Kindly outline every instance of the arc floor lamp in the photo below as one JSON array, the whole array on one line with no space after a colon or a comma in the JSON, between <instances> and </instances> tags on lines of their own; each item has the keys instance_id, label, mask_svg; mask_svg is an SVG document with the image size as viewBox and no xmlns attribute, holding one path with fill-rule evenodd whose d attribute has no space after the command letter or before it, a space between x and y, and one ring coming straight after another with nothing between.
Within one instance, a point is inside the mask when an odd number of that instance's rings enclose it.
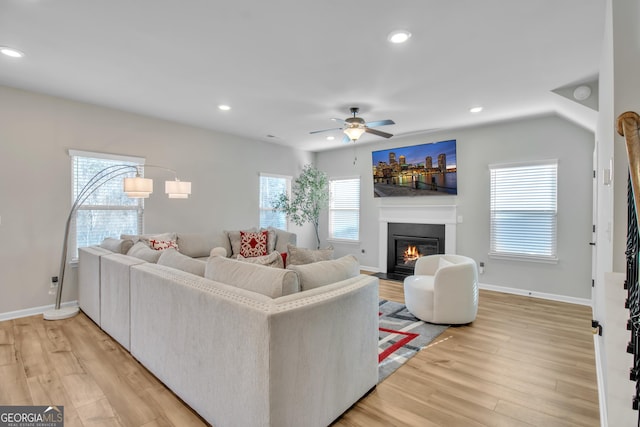
<instances>
[{"instance_id":1,"label":"arc floor lamp","mask_svg":"<svg viewBox=\"0 0 640 427\"><path fill-rule=\"evenodd\" d=\"M91 195L105 184L117 178L123 177L123 191L130 198L148 198L153 191L153 179L143 178L140 173L145 168L158 168L174 174L174 181L165 181L165 192L169 198L187 198L191 193L191 182L179 180L174 170L162 166L121 164L106 167L91 177L78 194L71 208L66 222L64 236L60 266L59 279L56 295L55 307L44 312L43 316L45 320L59 320L75 316L79 311L79 307L61 307L61 302L65 271L67 261L68 241L71 223L78 209ZM126 177L135 171L135 177Z\"/></svg>"}]
</instances>

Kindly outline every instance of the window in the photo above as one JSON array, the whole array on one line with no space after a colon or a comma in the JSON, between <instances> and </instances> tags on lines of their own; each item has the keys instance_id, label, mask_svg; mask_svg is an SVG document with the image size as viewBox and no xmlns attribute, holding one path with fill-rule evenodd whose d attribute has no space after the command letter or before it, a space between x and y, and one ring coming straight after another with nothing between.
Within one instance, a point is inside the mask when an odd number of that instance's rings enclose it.
<instances>
[{"instance_id":1,"label":"window","mask_svg":"<svg viewBox=\"0 0 640 427\"><path fill-rule=\"evenodd\" d=\"M355 241L359 241L359 217L360 195L360 177L355 178L339 179L331 179L329 182L330 191L329 212L329 239L350 240Z\"/></svg>"},{"instance_id":2,"label":"window","mask_svg":"<svg viewBox=\"0 0 640 427\"><path fill-rule=\"evenodd\" d=\"M271 202L281 194L287 194L290 198L291 182L291 177L267 174L260 174L260 196L259 204L260 228L272 227L288 230L287 217L284 212L274 210Z\"/></svg>"},{"instance_id":3,"label":"window","mask_svg":"<svg viewBox=\"0 0 640 427\"><path fill-rule=\"evenodd\" d=\"M557 226L557 160L541 162L490 166L490 256L553 262L557 260L556 242Z\"/></svg>"},{"instance_id":4,"label":"window","mask_svg":"<svg viewBox=\"0 0 640 427\"><path fill-rule=\"evenodd\" d=\"M121 234L142 234L143 204L142 199L129 199L123 191L123 176L108 181L94 191L78 209L71 225L69 244L72 258L77 258L77 248L101 243L104 238L109 237L119 238ZM138 165L144 163L144 159L139 158L69 150L72 161L73 198L74 202L88 181L104 168L115 165ZM136 176L133 169L127 176Z\"/></svg>"}]
</instances>

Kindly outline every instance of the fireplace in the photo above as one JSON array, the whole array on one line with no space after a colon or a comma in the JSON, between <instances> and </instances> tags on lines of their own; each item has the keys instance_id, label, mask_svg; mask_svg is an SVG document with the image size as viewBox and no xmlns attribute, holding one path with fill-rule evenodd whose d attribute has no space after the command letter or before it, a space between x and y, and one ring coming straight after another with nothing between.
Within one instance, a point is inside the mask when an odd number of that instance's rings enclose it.
<instances>
[{"instance_id":1,"label":"fireplace","mask_svg":"<svg viewBox=\"0 0 640 427\"><path fill-rule=\"evenodd\" d=\"M394 223L388 223L387 258L387 270L386 277L390 279L402 280L405 277L413 274L415 263L419 257L428 255L445 253L445 224L439 224Z\"/></svg>"},{"instance_id":2,"label":"fireplace","mask_svg":"<svg viewBox=\"0 0 640 427\"><path fill-rule=\"evenodd\" d=\"M426 205L404 204L384 204L379 207L378 271L377 276L383 278L402 281L406 276L413 273L413 266L409 274L408 270L398 273L393 272L396 264L394 260L393 266L389 266L389 245L390 235L410 236L417 244L422 244L426 241L417 238L438 238L438 252L443 253L456 254L456 247L457 223L462 222L463 218L457 215L457 209L455 205ZM401 225L408 225L408 231L392 232L388 229L390 224ZM440 230L433 234L429 231L425 233L420 232L419 228L426 226L435 226ZM431 242L427 243L432 246ZM395 246L393 248L395 254Z\"/></svg>"}]
</instances>

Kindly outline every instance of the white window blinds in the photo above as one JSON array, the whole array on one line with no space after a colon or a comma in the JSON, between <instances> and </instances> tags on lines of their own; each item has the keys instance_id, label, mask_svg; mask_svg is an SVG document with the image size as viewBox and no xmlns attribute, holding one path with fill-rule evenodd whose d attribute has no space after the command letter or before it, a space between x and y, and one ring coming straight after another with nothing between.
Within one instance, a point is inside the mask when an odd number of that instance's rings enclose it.
<instances>
[{"instance_id":1,"label":"white window blinds","mask_svg":"<svg viewBox=\"0 0 640 427\"><path fill-rule=\"evenodd\" d=\"M360 195L360 178L336 179L330 180L329 226L329 239L353 240L355 241L359 240L359 217Z\"/></svg>"},{"instance_id":2,"label":"white window blinds","mask_svg":"<svg viewBox=\"0 0 640 427\"><path fill-rule=\"evenodd\" d=\"M556 242L557 232L557 160L511 165L490 165L490 256L523 259L553 262L557 260Z\"/></svg>"},{"instance_id":3,"label":"white window blinds","mask_svg":"<svg viewBox=\"0 0 640 427\"><path fill-rule=\"evenodd\" d=\"M290 197L291 177L266 174L260 174L259 206L260 228L272 227L287 230L288 226L286 213L274 210L272 204L273 200L281 194L286 194Z\"/></svg>"},{"instance_id":4,"label":"white window blinds","mask_svg":"<svg viewBox=\"0 0 640 427\"><path fill-rule=\"evenodd\" d=\"M123 177L119 177L107 182L95 190L78 209L75 216L70 238L70 253L73 258L77 258L77 248L99 244L107 237L119 238L121 234L138 234L142 233L143 211L143 204L142 199L129 199L123 191ZM99 172L107 167L115 165L136 165L144 163L144 159L122 156L110 155L70 150L72 169L73 201L75 201L85 185ZM128 176L136 176L133 170Z\"/></svg>"}]
</instances>

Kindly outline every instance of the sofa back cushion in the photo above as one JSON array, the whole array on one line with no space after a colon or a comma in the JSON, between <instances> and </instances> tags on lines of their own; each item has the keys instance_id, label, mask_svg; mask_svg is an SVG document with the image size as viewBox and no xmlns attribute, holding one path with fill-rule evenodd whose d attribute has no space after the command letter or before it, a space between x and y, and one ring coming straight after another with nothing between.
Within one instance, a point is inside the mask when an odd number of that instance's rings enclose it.
<instances>
[{"instance_id":1,"label":"sofa back cushion","mask_svg":"<svg viewBox=\"0 0 640 427\"><path fill-rule=\"evenodd\" d=\"M300 285L297 274L293 271L283 269L273 268L222 257L217 256L209 258L206 265L204 277L219 282L234 286L275 298L295 293L300 291Z\"/></svg>"},{"instance_id":2,"label":"sofa back cushion","mask_svg":"<svg viewBox=\"0 0 640 427\"><path fill-rule=\"evenodd\" d=\"M201 260L194 259L179 252L175 249L171 248L162 251L157 263L157 264L171 267L203 277L205 272L206 262Z\"/></svg>"},{"instance_id":3,"label":"sofa back cushion","mask_svg":"<svg viewBox=\"0 0 640 427\"><path fill-rule=\"evenodd\" d=\"M348 279L360 275L359 261L352 255L347 255L335 260L322 261L301 265L288 265L287 269L297 272L300 283L301 290L304 291Z\"/></svg>"},{"instance_id":4,"label":"sofa back cushion","mask_svg":"<svg viewBox=\"0 0 640 427\"><path fill-rule=\"evenodd\" d=\"M212 248L211 243L207 237L201 233L177 233L177 243L180 253L192 258L204 257L208 257Z\"/></svg>"}]
</instances>

